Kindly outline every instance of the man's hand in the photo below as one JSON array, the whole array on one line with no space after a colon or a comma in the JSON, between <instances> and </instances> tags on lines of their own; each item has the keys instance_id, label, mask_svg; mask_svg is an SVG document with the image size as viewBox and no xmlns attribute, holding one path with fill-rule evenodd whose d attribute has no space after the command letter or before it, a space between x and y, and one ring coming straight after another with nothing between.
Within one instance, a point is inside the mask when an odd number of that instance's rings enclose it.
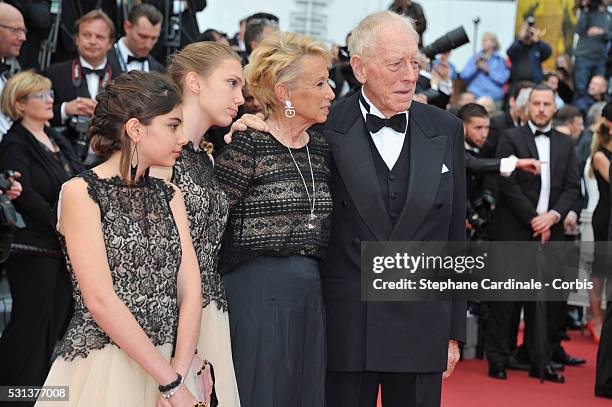
<instances>
[{"instance_id":1,"label":"man's hand","mask_svg":"<svg viewBox=\"0 0 612 407\"><path fill-rule=\"evenodd\" d=\"M230 144L232 140L232 134L236 131L246 131L249 127L261 131L270 131L267 125L264 121L265 117L260 112L255 115L249 114L245 114L239 119L233 123L230 129L229 133L224 135L224 141L228 144Z\"/></svg>"},{"instance_id":2,"label":"man's hand","mask_svg":"<svg viewBox=\"0 0 612 407\"><path fill-rule=\"evenodd\" d=\"M534 232L533 236L541 235L544 232L549 230L558 220L557 215L550 211L535 217L530 222L532 229Z\"/></svg>"},{"instance_id":3,"label":"man's hand","mask_svg":"<svg viewBox=\"0 0 612 407\"><path fill-rule=\"evenodd\" d=\"M66 114L73 116L85 116L89 117L93 116L94 110L96 106L97 102L95 100L87 98L78 97L73 100L66 103L65 108Z\"/></svg>"},{"instance_id":4,"label":"man's hand","mask_svg":"<svg viewBox=\"0 0 612 407\"><path fill-rule=\"evenodd\" d=\"M9 200L14 200L18 198L21 194L23 189L21 183L17 181L13 181L11 187L7 192L7 193Z\"/></svg>"},{"instance_id":5,"label":"man's hand","mask_svg":"<svg viewBox=\"0 0 612 407\"><path fill-rule=\"evenodd\" d=\"M603 35L605 34L605 30L601 27L595 26L591 27L590 27L587 32L587 36L591 37L596 36Z\"/></svg>"},{"instance_id":6,"label":"man's hand","mask_svg":"<svg viewBox=\"0 0 612 407\"><path fill-rule=\"evenodd\" d=\"M569 211L565 219L564 220L564 229L566 233L570 233L570 234L575 232L577 228L577 222L578 218L577 214L573 211Z\"/></svg>"},{"instance_id":7,"label":"man's hand","mask_svg":"<svg viewBox=\"0 0 612 407\"><path fill-rule=\"evenodd\" d=\"M531 173L535 175L539 175L541 170L541 163L539 160L528 158L530 159L524 158L526 159L518 159L516 164L516 168L523 171Z\"/></svg>"},{"instance_id":8,"label":"man's hand","mask_svg":"<svg viewBox=\"0 0 612 407\"><path fill-rule=\"evenodd\" d=\"M447 379L451 376L456 365L460 358L459 343L455 340L449 340L448 353L448 357L447 368L443 375L443 379Z\"/></svg>"}]
</instances>

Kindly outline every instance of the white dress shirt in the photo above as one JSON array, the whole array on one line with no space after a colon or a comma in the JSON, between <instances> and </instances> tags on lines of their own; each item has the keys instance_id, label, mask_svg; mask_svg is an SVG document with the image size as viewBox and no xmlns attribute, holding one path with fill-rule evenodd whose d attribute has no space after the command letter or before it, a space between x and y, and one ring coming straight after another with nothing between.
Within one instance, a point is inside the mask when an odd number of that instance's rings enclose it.
<instances>
[{"instance_id":1,"label":"white dress shirt","mask_svg":"<svg viewBox=\"0 0 612 407\"><path fill-rule=\"evenodd\" d=\"M147 61L142 62L134 61L130 63L127 62L129 56L135 56L128 48L125 44L125 37L123 37L114 45L113 50L117 55L121 68L123 72L128 72L134 70L140 70L146 72L150 72L149 62Z\"/></svg>"},{"instance_id":2,"label":"white dress shirt","mask_svg":"<svg viewBox=\"0 0 612 407\"><path fill-rule=\"evenodd\" d=\"M406 131L402 133L396 131L389 127L384 127L376 133L370 133L374 143L380 155L383 159L389 169L392 170L401 152L408 127L408 125L406 127ZM371 108L369 113L382 118L386 118L384 116L368 98L362 90L364 98ZM367 113L367 111L361 103L359 103L365 122ZM406 123L408 124L408 112L404 112L406 115Z\"/></svg>"},{"instance_id":3,"label":"white dress shirt","mask_svg":"<svg viewBox=\"0 0 612 407\"><path fill-rule=\"evenodd\" d=\"M99 92L99 87L101 79L98 75L94 73L91 73L85 76L88 90L91 98L95 99ZM84 67L97 70L105 68L107 62L105 58L104 62L100 65L95 68L88 63L81 57L79 57L81 66ZM61 106L61 121L64 122L70 117L65 111L65 107L67 102L63 102Z\"/></svg>"},{"instance_id":4,"label":"white dress shirt","mask_svg":"<svg viewBox=\"0 0 612 407\"><path fill-rule=\"evenodd\" d=\"M500 159L500 166L499 171L501 176L505 177L509 177L516 168L517 163L518 159L515 155L511 155L508 157ZM477 154L480 152L480 149L472 146L465 141L464 142L464 146L465 150L471 151Z\"/></svg>"},{"instance_id":5,"label":"white dress shirt","mask_svg":"<svg viewBox=\"0 0 612 407\"><path fill-rule=\"evenodd\" d=\"M0 112L0 141L2 140L2 136L8 131L12 124L12 120L1 111ZM2 92L5 86L7 79L2 75L0 75L0 94L2 94Z\"/></svg>"},{"instance_id":6,"label":"white dress shirt","mask_svg":"<svg viewBox=\"0 0 612 407\"><path fill-rule=\"evenodd\" d=\"M536 212L540 215L549 211L551 183L550 149L550 138L544 135L540 135L534 138L539 158L541 162L541 172L540 170L541 185L539 197L536 209ZM549 124L545 129L538 129L530 120L528 124L533 135L535 135L536 130L547 132L551 131L553 125ZM560 220L560 215L555 211L553 211L557 216Z\"/></svg>"}]
</instances>

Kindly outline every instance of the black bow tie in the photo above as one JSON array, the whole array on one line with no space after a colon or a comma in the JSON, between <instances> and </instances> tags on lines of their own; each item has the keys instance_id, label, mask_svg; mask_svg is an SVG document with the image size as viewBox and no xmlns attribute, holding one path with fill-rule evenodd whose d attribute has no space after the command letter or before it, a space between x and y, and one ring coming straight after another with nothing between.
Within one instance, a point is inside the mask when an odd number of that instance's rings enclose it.
<instances>
[{"instance_id":1,"label":"black bow tie","mask_svg":"<svg viewBox=\"0 0 612 407\"><path fill-rule=\"evenodd\" d=\"M366 125L368 129L371 133L376 133L384 127L389 127L396 131L396 132L403 133L406 131L406 113L401 113L397 114L387 119L378 117L378 116L368 113L366 116Z\"/></svg>"},{"instance_id":2,"label":"black bow tie","mask_svg":"<svg viewBox=\"0 0 612 407\"><path fill-rule=\"evenodd\" d=\"M539 130L536 130L535 133L535 137L542 135L543 136L550 137L552 132L552 130L546 131L548 132L543 132Z\"/></svg>"},{"instance_id":3,"label":"black bow tie","mask_svg":"<svg viewBox=\"0 0 612 407\"><path fill-rule=\"evenodd\" d=\"M82 67L82 72L83 70L84 75L95 74L99 77L101 78L102 77L105 75L106 70L105 68L99 69L93 69L85 67Z\"/></svg>"},{"instance_id":4,"label":"black bow tie","mask_svg":"<svg viewBox=\"0 0 612 407\"><path fill-rule=\"evenodd\" d=\"M132 62L136 61L137 62L143 63L147 61L147 57L137 57L132 55L128 55L127 62L129 64Z\"/></svg>"},{"instance_id":5,"label":"black bow tie","mask_svg":"<svg viewBox=\"0 0 612 407\"><path fill-rule=\"evenodd\" d=\"M366 125L370 133L376 133L384 127L388 127L392 128L395 132L405 133L407 125L406 114L404 113L399 113L387 119L379 117L370 113L370 107L364 98L363 94L360 94L360 101L367 112L366 117Z\"/></svg>"}]
</instances>

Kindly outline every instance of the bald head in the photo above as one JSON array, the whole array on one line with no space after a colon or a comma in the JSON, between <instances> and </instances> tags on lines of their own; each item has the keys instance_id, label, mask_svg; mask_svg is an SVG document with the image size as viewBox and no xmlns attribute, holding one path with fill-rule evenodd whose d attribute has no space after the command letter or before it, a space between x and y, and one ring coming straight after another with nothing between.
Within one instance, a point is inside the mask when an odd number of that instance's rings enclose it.
<instances>
[{"instance_id":1,"label":"bald head","mask_svg":"<svg viewBox=\"0 0 612 407\"><path fill-rule=\"evenodd\" d=\"M25 25L23 17L18 9L13 6L3 2L0 2L0 58L17 57L19 54L21 46L26 39L25 30Z\"/></svg>"}]
</instances>

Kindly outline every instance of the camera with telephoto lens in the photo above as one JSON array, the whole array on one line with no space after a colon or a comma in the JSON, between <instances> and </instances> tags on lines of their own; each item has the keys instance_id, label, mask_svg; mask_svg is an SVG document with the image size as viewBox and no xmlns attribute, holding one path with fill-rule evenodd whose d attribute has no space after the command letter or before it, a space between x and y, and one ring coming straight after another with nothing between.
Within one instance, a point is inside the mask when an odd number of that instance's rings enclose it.
<instances>
[{"instance_id":1,"label":"camera with telephoto lens","mask_svg":"<svg viewBox=\"0 0 612 407\"><path fill-rule=\"evenodd\" d=\"M0 196L0 237L1 241L0 250L0 263L6 261L10 252L10 244L11 246L14 231L25 228L25 223L20 213L18 213L8 197L8 191L11 189L16 173L10 170L0 173L0 190L2 193Z\"/></svg>"}]
</instances>

